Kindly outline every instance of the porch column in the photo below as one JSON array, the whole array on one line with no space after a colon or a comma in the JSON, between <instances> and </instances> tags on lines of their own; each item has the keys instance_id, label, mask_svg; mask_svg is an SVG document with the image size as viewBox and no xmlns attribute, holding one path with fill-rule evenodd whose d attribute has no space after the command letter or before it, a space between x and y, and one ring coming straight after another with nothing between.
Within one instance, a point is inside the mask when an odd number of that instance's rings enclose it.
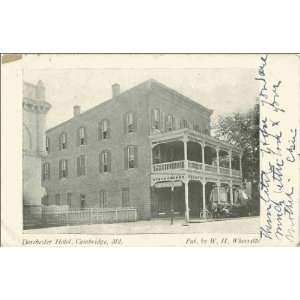
<instances>
[{"instance_id":1,"label":"porch column","mask_svg":"<svg viewBox=\"0 0 300 300\"><path fill-rule=\"evenodd\" d=\"M217 173L220 174L219 158L219 149L217 146L216 150L217 160Z\"/></svg>"},{"instance_id":2,"label":"porch column","mask_svg":"<svg viewBox=\"0 0 300 300\"><path fill-rule=\"evenodd\" d=\"M231 181L230 184L230 202L232 206L234 202L233 201L233 185Z\"/></svg>"},{"instance_id":3,"label":"porch column","mask_svg":"<svg viewBox=\"0 0 300 300\"><path fill-rule=\"evenodd\" d=\"M240 166L240 176L242 176L242 156L241 152L239 156Z\"/></svg>"},{"instance_id":4,"label":"porch column","mask_svg":"<svg viewBox=\"0 0 300 300\"><path fill-rule=\"evenodd\" d=\"M230 176L232 176L232 151L229 151L229 162Z\"/></svg>"},{"instance_id":5,"label":"porch column","mask_svg":"<svg viewBox=\"0 0 300 300\"><path fill-rule=\"evenodd\" d=\"M185 199L185 222L188 223L189 223L189 194L188 187L189 181L187 178L184 182Z\"/></svg>"},{"instance_id":6,"label":"porch column","mask_svg":"<svg viewBox=\"0 0 300 300\"><path fill-rule=\"evenodd\" d=\"M184 137L183 141L184 145L184 168L187 169L188 167L187 152L187 139Z\"/></svg>"},{"instance_id":7,"label":"porch column","mask_svg":"<svg viewBox=\"0 0 300 300\"><path fill-rule=\"evenodd\" d=\"M219 205L220 202L220 182L217 182L217 201Z\"/></svg>"},{"instance_id":8,"label":"porch column","mask_svg":"<svg viewBox=\"0 0 300 300\"><path fill-rule=\"evenodd\" d=\"M206 220L206 204L205 193L206 195L205 190L206 180L204 179L203 178L202 185L202 194L203 210L203 216Z\"/></svg>"},{"instance_id":9,"label":"porch column","mask_svg":"<svg viewBox=\"0 0 300 300\"><path fill-rule=\"evenodd\" d=\"M205 155L204 157L205 153L204 155L205 151L204 152L205 148L205 143L203 143L201 144L202 156L202 161L203 171L205 171Z\"/></svg>"},{"instance_id":10,"label":"porch column","mask_svg":"<svg viewBox=\"0 0 300 300\"><path fill-rule=\"evenodd\" d=\"M151 172L155 171L153 169L153 145L151 141L151 151L150 155L151 165Z\"/></svg>"}]
</instances>

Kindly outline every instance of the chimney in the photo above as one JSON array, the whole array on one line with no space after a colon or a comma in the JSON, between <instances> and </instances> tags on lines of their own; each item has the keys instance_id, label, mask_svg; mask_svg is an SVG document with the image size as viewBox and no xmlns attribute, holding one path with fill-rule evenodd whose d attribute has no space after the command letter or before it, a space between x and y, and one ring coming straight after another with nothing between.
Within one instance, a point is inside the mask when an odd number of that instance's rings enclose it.
<instances>
[{"instance_id":1,"label":"chimney","mask_svg":"<svg viewBox=\"0 0 300 300\"><path fill-rule=\"evenodd\" d=\"M116 83L112 85L112 97L113 99L119 95L120 93L120 85L117 83Z\"/></svg>"},{"instance_id":2,"label":"chimney","mask_svg":"<svg viewBox=\"0 0 300 300\"><path fill-rule=\"evenodd\" d=\"M73 105L73 115L74 117L80 115L80 111L81 109L79 105L75 105L74 107Z\"/></svg>"}]
</instances>

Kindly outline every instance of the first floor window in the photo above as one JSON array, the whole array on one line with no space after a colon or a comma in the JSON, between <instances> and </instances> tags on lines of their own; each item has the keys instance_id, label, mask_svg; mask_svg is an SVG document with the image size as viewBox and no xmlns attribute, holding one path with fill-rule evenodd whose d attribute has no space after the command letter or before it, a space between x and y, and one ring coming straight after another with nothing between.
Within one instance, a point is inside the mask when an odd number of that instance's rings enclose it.
<instances>
[{"instance_id":1,"label":"first floor window","mask_svg":"<svg viewBox=\"0 0 300 300\"><path fill-rule=\"evenodd\" d=\"M80 207L82 208L86 208L86 198L84 194L80 194Z\"/></svg>"},{"instance_id":2,"label":"first floor window","mask_svg":"<svg viewBox=\"0 0 300 300\"><path fill-rule=\"evenodd\" d=\"M105 190L101 190L100 193L99 197L100 195L100 202L99 204L100 208L106 208L107 206L107 192Z\"/></svg>"},{"instance_id":3,"label":"first floor window","mask_svg":"<svg viewBox=\"0 0 300 300\"><path fill-rule=\"evenodd\" d=\"M86 159L85 155L79 155L81 156L77 157L77 176L81 176L86 174Z\"/></svg>"},{"instance_id":4,"label":"first floor window","mask_svg":"<svg viewBox=\"0 0 300 300\"><path fill-rule=\"evenodd\" d=\"M60 201L60 194L56 194L55 197L55 205L59 205L58 206L61 204Z\"/></svg>"},{"instance_id":5,"label":"first floor window","mask_svg":"<svg viewBox=\"0 0 300 300\"><path fill-rule=\"evenodd\" d=\"M72 206L72 194L73 193L69 192L67 194L67 204L69 207L70 209Z\"/></svg>"},{"instance_id":6,"label":"first floor window","mask_svg":"<svg viewBox=\"0 0 300 300\"><path fill-rule=\"evenodd\" d=\"M129 207L130 205L129 192L129 188L123 188L122 191L122 207Z\"/></svg>"}]
</instances>

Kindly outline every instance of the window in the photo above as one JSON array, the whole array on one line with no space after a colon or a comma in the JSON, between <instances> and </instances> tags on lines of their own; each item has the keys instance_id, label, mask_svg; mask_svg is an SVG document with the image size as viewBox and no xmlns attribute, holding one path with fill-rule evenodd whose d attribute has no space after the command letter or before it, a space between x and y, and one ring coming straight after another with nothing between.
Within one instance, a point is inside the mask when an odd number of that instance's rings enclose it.
<instances>
[{"instance_id":1,"label":"window","mask_svg":"<svg viewBox=\"0 0 300 300\"><path fill-rule=\"evenodd\" d=\"M105 150L100 153L100 161L99 168L100 172L110 172L111 170L111 156L109 151Z\"/></svg>"},{"instance_id":2,"label":"window","mask_svg":"<svg viewBox=\"0 0 300 300\"><path fill-rule=\"evenodd\" d=\"M81 176L86 174L86 160L85 155L79 155L81 156L77 157L77 176Z\"/></svg>"},{"instance_id":3,"label":"window","mask_svg":"<svg viewBox=\"0 0 300 300\"><path fill-rule=\"evenodd\" d=\"M86 131L84 127L80 127L78 130L78 144L81 145L85 145L87 142L86 135Z\"/></svg>"},{"instance_id":4,"label":"window","mask_svg":"<svg viewBox=\"0 0 300 300\"><path fill-rule=\"evenodd\" d=\"M129 207L130 205L129 192L129 188L123 188L122 191L122 207Z\"/></svg>"},{"instance_id":5,"label":"window","mask_svg":"<svg viewBox=\"0 0 300 300\"><path fill-rule=\"evenodd\" d=\"M59 138L59 150L62 150L67 148L67 135L66 133L62 133Z\"/></svg>"},{"instance_id":6,"label":"window","mask_svg":"<svg viewBox=\"0 0 300 300\"><path fill-rule=\"evenodd\" d=\"M166 121L166 131L171 131L175 129L175 119L173 115L168 115Z\"/></svg>"},{"instance_id":7,"label":"window","mask_svg":"<svg viewBox=\"0 0 300 300\"><path fill-rule=\"evenodd\" d=\"M49 154L50 150L50 139L47 135L46 137L46 150Z\"/></svg>"},{"instance_id":8,"label":"window","mask_svg":"<svg viewBox=\"0 0 300 300\"><path fill-rule=\"evenodd\" d=\"M43 164L42 173L42 179L45 180L49 180L50 178L50 165L49 163L45 163Z\"/></svg>"},{"instance_id":9,"label":"window","mask_svg":"<svg viewBox=\"0 0 300 300\"><path fill-rule=\"evenodd\" d=\"M188 121L184 119L180 121L180 128L188 128L189 126L188 125Z\"/></svg>"},{"instance_id":10,"label":"window","mask_svg":"<svg viewBox=\"0 0 300 300\"><path fill-rule=\"evenodd\" d=\"M56 194L55 197L55 205L59 206L60 204L60 194Z\"/></svg>"},{"instance_id":11,"label":"window","mask_svg":"<svg viewBox=\"0 0 300 300\"><path fill-rule=\"evenodd\" d=\"M194 122L193 125L193 130L199 132L200 132L200 127L198 123Z\"/></svg>"},{"instance_id":12,"label":"window","mask_svg":"<svg viewBox=\"0 0 300 300\"><path fill-rule=\"evenodd\" d=\"M159 109L153 109L152 114L152 128L155 129L159 129L160 127L160 113Z\"/></svg>"},{"instance_id":13,"label":"window","mask_svg":"<svg viewBox=\"0 0 300 300\"><path fill-rule=\"evenodd\" d=\"M86 198L84 194L80 194L80 207L81 209L86 208Z\"/></svg>"},{"instance_id":14,"label":"window","mask_svg":"<svg viewBox=\"0 0 300 300\"><path fill-rule=\"evenodd\" d=\"M44 195L42 198L42 204L47 206L48 204L49 206L49 196L48 195Z\"/></svg>"},{"instance_id":15,"label":"window","mask_svg":"<svg viewBox=\"0 0 300 300\"><path fill-rule=\"evenodd\" d=\"M110 134L109 121L105 119L106 120L102 120L99 124L99 131L98 138L99 140L104 139L108 139L110 136Z\"/></svg>"},{"instance_id":16,"label":"window","mask_svg":"<svg viewBox=\"0 0 300 300\"><path fill-rule=\"evenodd\" d=\"M136 131L136 114L132 112L128 112L125 116L124 121L125 121L124 130L125 128L125 133L131 133Z\"/></svg>"},{"instance_id":17,"label":"window","mask_svg":"<svg viewBox=\"0 0 300 300\"><path fill-rule=\"evenodd\" d=\"M67 204L69 207L70 209L72 206L72 194L73 193L69 192L67 194Z\"/></svg>"},{"instance_id":18,"label":"window","mask_svg":"<svg viewBox=\"0 0 300 300\"><path fill-rule=\"evenodd\" d=\"M125 169L137 168L137 163L138 159L137 154L137 146L132 146L132 145L125 148Z\"/></svg>"},{"instance_id":19,"label":"window","mask_svg":"<svg viewBox=\"0 0 300 300\"><path fill-rule=\"evenodd\" d=\"M99 196L99 207L102 208L106 208L107 206L107 192L105 190L101 190Z\"/></svg>"},{"instance_id":20,"label":"window","mask_svg":"<svg viewBox=\"0 0 300 300\"><path fill-rule=\"evenodd\" d=\"M65 159L61 160L59 162L59 178L66 178L68 175L68 161Z\"/></svg>"}]
</instances>

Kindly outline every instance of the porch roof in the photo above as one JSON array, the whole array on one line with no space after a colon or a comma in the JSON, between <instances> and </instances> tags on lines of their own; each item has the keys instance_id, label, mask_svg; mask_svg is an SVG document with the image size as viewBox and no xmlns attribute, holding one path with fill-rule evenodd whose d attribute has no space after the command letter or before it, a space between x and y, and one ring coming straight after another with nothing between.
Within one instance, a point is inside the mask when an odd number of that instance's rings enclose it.
<instances>
[{"instance_id":1,"label":"porch roof","mask_svg":"<svg viewBox=\"0 0 300 300\"><path fill-rule=\"evenodd\" d=\"M150 139L153 144L157 144L183 140L185 137L189 141L193 141L201 143L205 143L207 145L217 147L221 150L225 150L230 151L237 153L242 154L242 149L231 144L216 138L196 131L192 129L184 128L185 129L180 129L172 131L161 133L158 132L150 135Z\"/></svg>"}]
</instances>

